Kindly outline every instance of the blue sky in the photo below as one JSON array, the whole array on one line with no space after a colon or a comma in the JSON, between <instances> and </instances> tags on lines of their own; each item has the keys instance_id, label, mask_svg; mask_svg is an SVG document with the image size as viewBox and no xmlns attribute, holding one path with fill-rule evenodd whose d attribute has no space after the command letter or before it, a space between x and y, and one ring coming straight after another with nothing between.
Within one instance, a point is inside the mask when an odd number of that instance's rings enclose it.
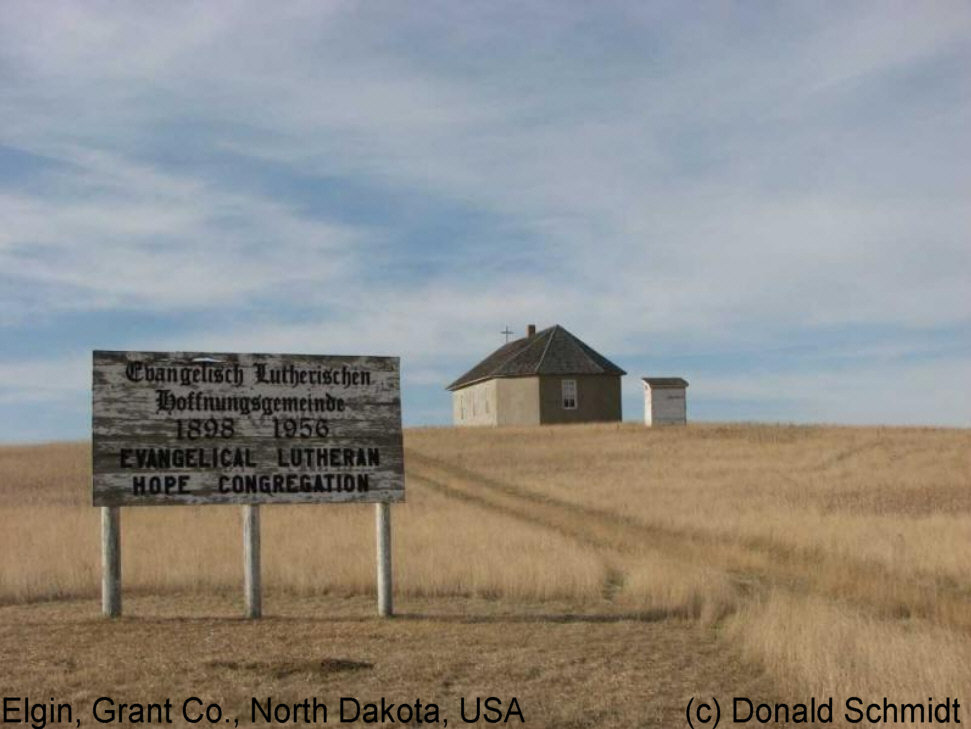
<instances>
[{"instance_id":1,"label":"blue sky","mask_svg":"<svg viewBox=\"0 0 971 729\"><path fill-rule=\"evenodd\" d=\"M503 342L500 330L561 324L625 368L625 417L641 418L640 375L680 375L689 379L689 412L694 419L971 426L971 5L953 3L336 2L130 3L13 1L0 11L0 442L84 438L89 434L91 349L127 349L401 355L405 424L447 424L451 405L444 386Z\"/></svg>"}]
</instances>

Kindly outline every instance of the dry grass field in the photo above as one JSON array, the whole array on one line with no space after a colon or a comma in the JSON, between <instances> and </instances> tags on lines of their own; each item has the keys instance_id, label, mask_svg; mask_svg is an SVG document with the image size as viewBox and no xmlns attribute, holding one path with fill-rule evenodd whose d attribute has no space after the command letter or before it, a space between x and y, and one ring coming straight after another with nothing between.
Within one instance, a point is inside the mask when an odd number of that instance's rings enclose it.
<instances>
[{"instance_id":1,"label":"dry grass field","mask_svg":"<svg viewBox=\"0 0 971 729\"><path fill-rule=\"evenodd\" d=\"M754 695L764 700L806 701L811 696L890 698L898 702L967 695L971 680L971 431L950 429L711 425L657 430L628 424L517 429L421 429L405 431L408 503L393 508L397 620L374 618L373 509L364 505L267 507L263 511L263 562L266 620L241 622L241 542L238 510L227 506L127 509L122 516L124 619L112 623L99 619L99 516L90 503L89 444L0 448L0 647L9 659L0 669L0 686L9 691L86 703L103 694L146 700L196 695L216 698L246 723L249 697L355 696L439 700L454 727L460 696L518 696L532 726L684 726L684 703L692 696Z\"/></svg>"}]
</instances>

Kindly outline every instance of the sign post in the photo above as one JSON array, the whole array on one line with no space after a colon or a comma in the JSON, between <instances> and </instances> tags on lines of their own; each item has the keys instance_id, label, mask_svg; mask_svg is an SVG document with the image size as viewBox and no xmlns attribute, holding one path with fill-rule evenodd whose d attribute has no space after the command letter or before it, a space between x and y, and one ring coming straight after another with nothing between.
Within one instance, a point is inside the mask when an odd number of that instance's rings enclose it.
<instances>
[{"instance_id":1,"label":"sign post","mask_svg":"<svg viewBox=\"0 0 971 729\"><path fill-rule=\"evenodd\" d=\"M261 617L260 504L376 502L378 614L392 616L390 504L404 500L404 476L401 422L399 360L395 357L94 351L93 360L93 504L102 507L103 581L103 613L114 618L121 614L119 511L121 506L231 504L242 505L245 613L250 618Z\"/></svg>"},{"instance_id":2,"label":"sign post","mask_svg":"<svg viewBox=\"0 0 971 729\"><path fill-rule=\"evenodd\" d=\"M251 619L260 618L262 614L261 585L260 514L258 504L247 504L242 507L243 530L244 575L245 611L246 617Z\"/></svg>"},{"instance_id":3,"label":"sign post","mask_svg":"<svg viewBox=\"0 0 971 729\"><path fill-rule=\"evenodd\" d=\"M115 618L121 616L121 560L120 537L120 518L119 507L107 506L101 507L102 527L102 611L105 617Z\"/></svg>"},{"instance_id":4,"label":"sign post","mask_svg":"<svg viewBox=\"0 0 971 729\"><path fill-rule=\"evenodd\" d=\"M376 503L377 571L377 598L379 615L386 617L393 615L392 581L391 528L390 506L387 502Z\"/></svg>"}]
</instances>

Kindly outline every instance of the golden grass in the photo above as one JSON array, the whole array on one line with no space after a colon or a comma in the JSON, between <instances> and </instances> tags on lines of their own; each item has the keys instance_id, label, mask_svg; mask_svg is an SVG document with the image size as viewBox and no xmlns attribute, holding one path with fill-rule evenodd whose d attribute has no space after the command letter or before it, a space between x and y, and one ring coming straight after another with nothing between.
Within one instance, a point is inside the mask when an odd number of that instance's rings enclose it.
<instances>
[{"instance_id":1,"label":"golden grass","mask_svg":"<svg viewBox=\"0 0 971 729\"><path fill-rule=\"evenodd\" d=\"M762 664L790 696L845 696L849 691L904 702L957 694L971 679L971 435L967 430L759 426L700 426L666 429L608 425L474 433L450 430L413 432L410 444L415 475L466 491L512 514L515 500L541 525L567 533L602 550L615 572L617 602L632 600L713 621L733 612L722 633L745 658Z\"/></svg>"},{"instance_id":2,"label":"golden grass","mask_svg":"<svg viewBox=\"0 0 971 729\"><path fill-rule=\"evenodd\" d=\"M644 610L696 618L706 625L711 625L732 611L736 605L738 596L729 575L717 570L692 564L658 554L652 554L626 562L621 572L623 583L616 600L621 604L632 604Z\"/></svg>"},{"instance_id":3,"label":"golden grass","mask_svg":"<svg viewBox=\"0 0 971 729\"><path fill-rule=\"evenodd\" d=\"M971 432L954 429L696 425L685 428L649 429L632 424L521 429L420 429L405 432L408 503L394 508L396 592L416 598L500 598L525 602L566 601L578 610L694 618L717 628L746 659L759 661L790 692L833 694L845 689L899 694L900 700L946 692L971 680ZM1 602L17 602L98 594L98 511L90 507L89 445L59 445L0 448ZM123 584L127 594L238 592L242 578L239 512L233 507L128 508L123 514ZM267 507L263 511L264 583L269 594L356 596L374 591L373 509L365 505Z\"/></svg>"},{"instance_id":4,"label":"golden grass","mask_svg":"<svg viewBox=\"0 0 971 729\"><path fill-rule=\"evenodd\" d=\"M782 592L772 592L767 597L749 602L727 621L726 634L745 656L764 665L789 696L835 697L834 707L853 695L870 700L889 697L891 701L925 703L930 695L939 701L946 697L962 696L971 679L971 639L940 627L918 622L880 620L845 606L814 597L798 597Z\"/></svg>"},{"instance_id":5,"label":"golden grass","mask_svg":"<svg viewBox=\"0 0 971 729\"><path fill-rule=\"evenodd\" d=\"M394 535L397 560L395 586L398 593L419 596L477 596L540 599L600 597L606 572L604 560L567 538L518 523L417 487L408 491L408 503L394 507ZM0 551L5 557L0 579L0 603L96 595L100 587L100 511L89 506L90 472L84 468L88 446L80 445L0 449L0 473L7 488L0 500L4 529L0 530ZM125 592L149 593L238 590L241 580L242 551L239 509L232 507L208 506L171 508L151 507L122 510L123 583ZM373 508L368 505L264 506L262 533L265 589L301 594L365 595L375 590L375 559ZM43 479L30 472L34 463L42 465ZM25 506L18 503L17 493L27 494ZM45 506L45 497L57 505Z\"/></svg>"},{"instance_id":6,"label":"golden grass","mask_svg":"<svg viewBox=\"0 0 971 729\"><path fill-rule=\"evenodd\" d=\"M922 594L961 591L971 580L971 432L954 429L811 427L807 426L697 426L663 429L613 425L551 428L531 436L528 430L506 429L484 438L446 429L412 433L412 449L453 467L454 478L464 470L488 478L495 487L517 485L533 495L594 512L622 517L643 530L642 542L682 555L685 549L697 551L694 561L735 573L813 582L809 589L845 597L846 581L862 581L859 598L897 612L933 613ZM918 595L901 588L901 583L919 586Z\"/></svg>"}]
</instances>

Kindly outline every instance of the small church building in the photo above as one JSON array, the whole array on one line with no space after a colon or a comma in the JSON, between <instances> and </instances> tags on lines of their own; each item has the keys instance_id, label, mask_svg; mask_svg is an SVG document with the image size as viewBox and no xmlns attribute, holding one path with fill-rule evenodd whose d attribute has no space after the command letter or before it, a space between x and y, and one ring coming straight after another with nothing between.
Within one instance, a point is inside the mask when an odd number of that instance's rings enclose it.
<instances>
[{"instance_id":1,"label":"small church building","mask_svg":"<svg viewBox=\"0 0 971 729\"><path fill-rule=\"evenodd\" d=\"M448 386L453 398L453 423L460 426L483 425L527 425L621 421L621 377L627 373L558 324L537 333L534 325L529 325L526 336L506 343Z\"/></svg>"},{"instance_id":2,"label":"small church building","mask_svg":"<svg viewBox=\"0 0 971 729\"><path fill-rule=\"evenodd\" d=\"M649 426L660 425L685 425L687 421L686 416L686 389L688 385L687 381L678 377L643 377L642 381L644 390L645 424Z\"/></svg>"}]
</instances>

